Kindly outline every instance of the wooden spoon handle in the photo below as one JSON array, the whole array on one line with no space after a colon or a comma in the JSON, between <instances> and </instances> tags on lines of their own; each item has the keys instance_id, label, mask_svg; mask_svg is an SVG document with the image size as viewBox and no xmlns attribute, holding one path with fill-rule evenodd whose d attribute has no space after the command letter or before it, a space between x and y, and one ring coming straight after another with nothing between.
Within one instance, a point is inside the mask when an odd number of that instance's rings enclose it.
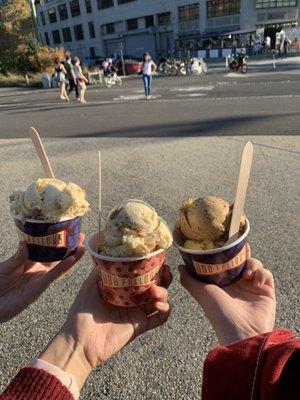
<instances>
[{"instance_id":1,"label":"wooden spoon handle","mask_svg":"<svg viewBox=\"0 0 300 400\"><path fill-rule=\"evenodd\" d=\"M42 164L46 177L51 179L55 179L49 160L47 156L43 145L39 135L35 128L31 127L29 129L29 135L35 147L35 149L40 160Z\"/></svg>"},{"instance_id":2,"label":"wooden spoon handle","mask_svg":"<svg viewBox=\"0 0 300 400\"><path fill-rule=\"evenodd\" d=\"M247 189L250 175L250 171L252 163L253 153L253 146L251 142L247 142L243 149L241 162L240 167L238 182L235 199L233 207L231 222L229 232L229 238L227 244L231 243L236 240L237 240L239 232L240 222L243 210L246 197Z\"/></svg>"}]
</instances>

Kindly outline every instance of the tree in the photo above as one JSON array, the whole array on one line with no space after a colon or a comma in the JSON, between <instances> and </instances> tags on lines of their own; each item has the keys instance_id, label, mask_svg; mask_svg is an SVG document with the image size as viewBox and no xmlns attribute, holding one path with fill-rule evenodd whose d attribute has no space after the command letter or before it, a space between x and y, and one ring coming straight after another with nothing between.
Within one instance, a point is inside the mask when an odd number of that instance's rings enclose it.
<instances>
[{"instance_id":1,"label":"tree","mask_svg":"<svg viewBox=\"0 0 300 400\"><path fill-rule=\"evenodd\" d=\"M15 72L21 72L22 74L26 72L36 72L41 71L46 72L53 71L54 59L57 56L62 59L64 58L64 48L53 48L45 46L38 42L35 35L32 21L30 0L9 0L6 6L0 7L0 73Z\"/></svg>"},{"instance_id":2,"label":"tree","mask_svg":"<svg viewBox=\"0 0 300 400\"><path fill-rule=\"evenodd\" d=\"M0 7L0 51L4 54L11 54L18 50L19 46L25 45L26 40L30 38L34 38L34 34L31 16L31 8L28 0L9 0L6 6Z\"/></svg>"}]
</instances>

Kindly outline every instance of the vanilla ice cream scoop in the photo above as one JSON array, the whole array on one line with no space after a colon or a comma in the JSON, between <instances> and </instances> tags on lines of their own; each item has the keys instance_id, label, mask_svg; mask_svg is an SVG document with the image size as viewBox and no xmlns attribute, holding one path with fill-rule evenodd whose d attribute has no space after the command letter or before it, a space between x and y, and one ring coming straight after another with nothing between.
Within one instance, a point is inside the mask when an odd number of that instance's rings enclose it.
<instances>
[{"instance_id":1,"label":"vanilla ice cream scoop","mask_svg":"<svg viewBox=\"0 0 300 400\"><path fill-rule=\"evenodd\" d=\"M69 183L67 184L58 180L43 178L33 182L25 191L17 190L10 196L10 207L13 214L22 218L26 218L44 220L48 222L56 222L71 219L77 216L83 216L89 209L89 203L87 202L84 190L74 183Z\"/></svg>"},{"instance_id":2,"label":"vanilla ice cream scoop","mask_svg":"<svg viewBox=\"0 0 300 400\"><path fill-rule=\"evenodd\" d=\"M111 211L109 218L102 233L101 253L108 256L119 257L144 256L159 249L166 249L172 245L172 236L169 229L163 220L158 216L156 212L151 206L144 202L139 200L129 200L122 203Z\"/></svg>"},{"instance_id":3,"label":"vanilla ice cream scoop","mask_svg":"<svg viewBox=\"0 0 300 400\"><path fill-rule=\"evenodd\" d=\"M212 196L195 199L197 200L189 199L184 201L180 210L180 217L177 225L186 239L187 239L183 246L192 250L209 250L214 248L223 246L225 244L229 229L231 218L232 206L227 202L221 198ZM245 217L243 214L241 221L241 230L245 225Z\"/></svg>"}]
</instances>

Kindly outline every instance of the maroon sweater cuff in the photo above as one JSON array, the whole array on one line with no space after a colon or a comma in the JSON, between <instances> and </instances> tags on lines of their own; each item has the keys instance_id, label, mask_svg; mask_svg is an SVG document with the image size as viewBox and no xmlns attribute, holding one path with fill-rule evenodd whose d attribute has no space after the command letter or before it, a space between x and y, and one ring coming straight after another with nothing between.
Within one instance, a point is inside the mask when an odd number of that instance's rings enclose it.
<instances>
[{"instance_id":1,"label":"maroon sweater cuff","mask_svg":"<svg viewBox=\"0 0 300 400\"><path fill-rule=\"evenodd\" d=\"M43 370L30 367L25 367L19 371L19 372L6 389L2 395L0 395L0 400L74 400L74 398L66 387L54 376Z\"/></svg>"},{"instance_id":2,"label":"maroon sweater cuff","mask_svg":"<svg viewBox=\"0 0 300 400\"><path fill-rule=\"evenodd\" d=\"M257 336L225 346L220 346L213 349L208 355L205 361L204 366L202 390L202 400L229 400L252 399L260 398L261 400L300 399L295 393L294 388L295 382L291 385L295 371L295 359L299 360L300 339L292 333L282 329L278 329L270 333ZM286 375L290 378L288 382Z\"/></svg>"}]
</instances>

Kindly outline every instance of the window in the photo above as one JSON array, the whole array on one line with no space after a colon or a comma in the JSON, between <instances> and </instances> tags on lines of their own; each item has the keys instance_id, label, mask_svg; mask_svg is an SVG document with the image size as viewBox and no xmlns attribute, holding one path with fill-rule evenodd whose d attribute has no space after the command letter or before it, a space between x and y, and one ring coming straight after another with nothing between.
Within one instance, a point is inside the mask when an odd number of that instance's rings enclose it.
<instances>
[{"instance_id":1,"label":"window","mask_svg":"<svg viewBox=\"0 0 300 400\"><path fill-rule=\"evenodd\" d=\"M138 28L138 22L137 18L133 18L135 19L130 19L126 21L127 23L127 29L128 31L133 30L139 29Z\"/></svg>"},{"instance_id":2,"label":"window","mask_svg":"<svg viewBox=\"0 0 300 400\"><path fill-rule=\"evenodd\" d=\"M228 15L239 14L240 10L241 0L214 0L212 1L208 1L207 4L207 18L224 16Z\"/></svg>"},{"instance_id":3,"label":"window","mask_svg":"<svg viewBox=\"0 0 300 400\"><path fill-rule=\"evenodd\" d=\"M57 18L55 8L52 8L48 9L48 15L50 23L54 23L57 22Z\"/></svg>"},{"instance_id":4,"label":"window","mask_svg":"<svg viewBox=\"0 0 300 400\"><path fill-rule=\"evenodd\" d=\"M40 12L40 16L42 24L42 25L46 25L45 15L43 11Z\"/></svg>"},{"instance_id":5,"label":"window","mask_svg":"<svg viewBox=\"0 0 300 400\"><path fill-rule=\"evenodd\" d=\"M150 27L154 26L154 19L153 15L149 15L151 16L146 16L145 19L145 27Z\"/></svg>"},{"instance_id":6,"label":"window","mask_svg":"<svg viewBox=\"0 0 300 400\"><path fill-rule=\"evenodd\" d=\"M85 0L86 13L91 13L92 11L91 0Z\"/></svg>"},{"instance_id":7,"label":"window","mask_svg":"<svg viewBox=\"0 0 300 400\"><path fill-rule=\"evenodd\" d=\"M263 8L267 8L284 7L297 6L297 0L256 0L256 8L258 9Z\"/></svg>"},{"instance_id":8,"label":"window","mask_svg":"<svg viewBox=\"0 0 300 400\"><path fill-rule=\"evenodd\" d=\"M170 25L171 21L171 13L169 12L164 13L158 14L158 25L161 26L165 26Z\"/></svg>"},{"instance_id":9,"label":"window","mask_svg":"<svg viewBox=\"0 0 300 400\"><path fill-rule=\"evenodd\" d=\"M62 29L63 38L64 42L71 42L72 40L71 30L70 27L67 27Z\"/></svg>"},{"instance_id":10,"label":"window","mask_svg":"<svg viewBox=\"0 0 300 400\"><path fill-rule=\"evenodd\" d=\"M96 35L95 34L94 24L92 20L91 22L88 23L89 29L90 38L95 38Z\"/></svg>"},{"instance_id":11,"label":"window","mask_svg":"<svg viewBox=\"0 0 300 400\"><path fill-rule=\"evenodd\" d=\"M135 0L118 0L118 3L119 5L127 3L134 1L137 1Z\"/></svg>"},{"instance_id":12,"label":"window","mask_svg":"<svg viewBox=\"0 0 300 400\"><path fill-rule=\"evenodd\" d=\"M52 30L52 35L54 44L58 44L61 43L60 33L59 30L54 30L53 32Z\"/></svg>"},{"instance_id":13,"label":"window","mask_svg":"<svg viewBox=\"0 0 300 400\"><path fill-rule=\"evenodd\" d=\"M44 33L45 39L45 41L48 46L50 45L49 37L48 32L46 32Z\"/></svg>"},{"instance_id":14,"label":"window","mask_svg":"<svg viewBox=\"0 0 300 400\"><path fill-rule=\"evenodd\" d=\"M108 23L110 24L106 24L106 32L107 34L111 34L115 33L115 27L114 23Z\"/></svg>"},{"instance_id":15,"label":"window","mask_svg":"<svg viewBox=\"0 0 300 400\"><path fill-rule=\"evenodd\" d=\"M79 1L77 0L72 0L70 3L71 13L72 17L75 17L80 15L80 10Z\"/></svg>"},{"instance_id":16,"label":"window","mask_svg":"<svg viewBox=\"0 0 300 400\"><path fill-rule=\"evenodd\" d=\"M66 4L62 4L58 6L58 13L59 11L60 20L63 20L68 19L68 13Z\"/></svg>"},{"instance_id":17,"label":"window","mask_svg":"<svg viewBox=\"0 0 300 400\"><path fill-rule=\"evenodd\" d=\"M114 5L114 1L112 0L97 0L98 10L107 8L115 6Z\"/></svg>"},{"instance_id":18,"label":"window","mask_svg":"<svg viewBox=\"0 0 300 400\"><path fill-rule=\"evenodd\" d=\"M84 39L84 35L82 25L80 24L78 25L76 25L73 27L74 31L75 39L78 40L82 40Z\"/></svg>"},{"instance_id":19,"label":"window","mask_svg":"<svg viewBox=\"0 0 300 400\"><path fill-rule=\"evenodd\" d=\"M94 47L90 47L90 57L94 59L95 58L96 58L95 48Z\"/></svg>"},{"instance_id":20,"label":"window","mask_svg":"<svg viewBox=\"0 0 300 400\"><path fill-rule=\"evenodd\" d=\"M199 5L197 2L196 4L192 4L184 6L179 7L178 10L179 18L179 22L183 22L187 21L198 20L199 18Z\"/></svg>"}]
</instances>

